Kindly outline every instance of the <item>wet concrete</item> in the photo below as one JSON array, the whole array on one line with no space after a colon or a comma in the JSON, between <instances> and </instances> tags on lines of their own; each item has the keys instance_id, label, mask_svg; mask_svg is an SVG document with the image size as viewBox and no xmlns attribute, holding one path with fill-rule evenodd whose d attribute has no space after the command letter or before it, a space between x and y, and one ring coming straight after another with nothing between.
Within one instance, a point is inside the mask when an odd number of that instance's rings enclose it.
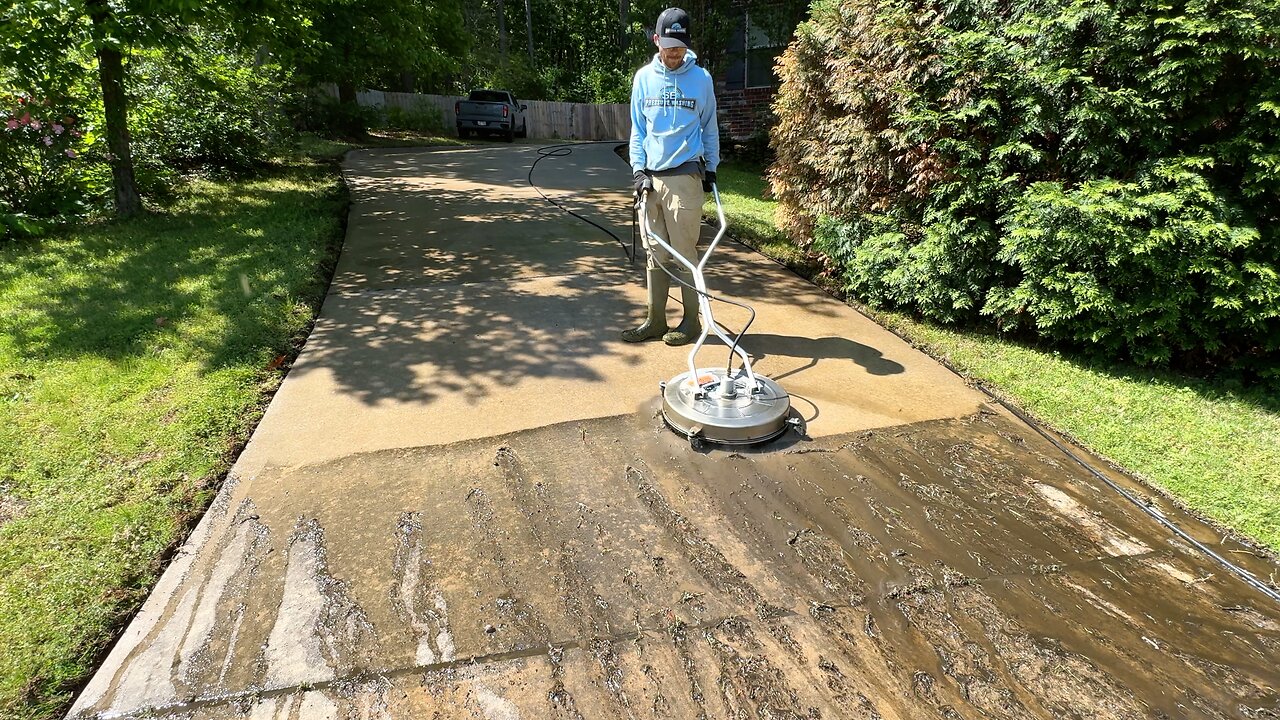
<instances>
[{"instance_id":1,"label":"wet concrete","mask_svg":"<svg viewBox=\"0 0 1280 720\"><path fill-rule=\"evenodd\" d=\"M642 286L612 239L546 208L523 181L534 150L520 147L354 154L345 167L356 198L343 259L315 331L211 508L71 711L71 718L481 718L488 720L567 718L1280 718L1280 608L1171 535L1025 425L874 323L743 247L726 247L711 281L717 291L754 302L761 320L745 346L792 394L811 431L758 450L695 452L656 418L656 381L680 371L685 352L654 343L624 346L615 333L642 309ZM539 164L539 183L625 231L628 172L606 146ZM1268 579L1279 569L1153 496L1151 502L1196 538Z\"/></svg>"},{"instance_id":2,"label":"wet concrete","mask_svg":"<svg viewBox=\"0 0 1280 720\"><path fill-rule=\"evenodd\" d=\"M254 501L237 488L212 513L186 562L183 587L155 617L140 619L127 671L95 680L81 700L77 717L102 717L775 718L1263 718L1280 716L1280 609L1167 533L1020 423L992 408L970 416L835 437L768 452L694 452L648 413L565 424L444 446L375 452L252 480L275 488L270 501Z\"/></svg>"}]
</instances>

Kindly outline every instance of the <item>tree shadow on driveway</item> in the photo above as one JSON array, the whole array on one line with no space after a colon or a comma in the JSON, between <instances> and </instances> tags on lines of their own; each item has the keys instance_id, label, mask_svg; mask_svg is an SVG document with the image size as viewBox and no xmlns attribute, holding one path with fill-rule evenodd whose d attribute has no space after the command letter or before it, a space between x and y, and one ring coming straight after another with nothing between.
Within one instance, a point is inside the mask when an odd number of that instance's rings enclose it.
<instances>
[{"instance_id":1,"label":"tree shadow on driveway","mask_svg":"<svg viewBox=\"0 0 1280 720\"><path fill-rule=\"evenodd\" d=\"M613 237L547 203L529 188L526 176L534 155L526 150L499 148L483 151L363 154L346 170L355 196L348 238L331 293L307 351L293 372L304 375L313 368L328 370L343 391L372 406L382 401L427 402L455 393L475 402L526 378L564 378L606 383L600 367L635 364L640 352L619 342L618 332L639 322L643 314L642 264L631 265ZM630 238L629 173L608 146L539 163L534 180L621 237ZM715 291L742 298L778 291L776 272L735 246L728 246L715 273ZM753 346L772 353L862 358L874 369L872 350L836 338L810 348L803 337L763 346L752 336ZM830 299L821 293L786 292L789 304L823 315L831 314Z\"/></svg>"},{"instance_id":2,"label":"tree shadow on driveway","mask_svg":"<svg viewBox=\"0 0 1280 720\"><path fill-rule=\"evenodd\" d=\"M598 276L573 275L516 282L474 283L413 290L331 296L297 372L302 377L313 368L328 370L344 391L372 406L382 401L426 402L454 393L475 401L500 388L531 378L565 378L605 382L592 359L619 351L615 342L618 331L632 323L639 310L622 289L629 277L619 272Z\"/></svg>"}]
</instances>

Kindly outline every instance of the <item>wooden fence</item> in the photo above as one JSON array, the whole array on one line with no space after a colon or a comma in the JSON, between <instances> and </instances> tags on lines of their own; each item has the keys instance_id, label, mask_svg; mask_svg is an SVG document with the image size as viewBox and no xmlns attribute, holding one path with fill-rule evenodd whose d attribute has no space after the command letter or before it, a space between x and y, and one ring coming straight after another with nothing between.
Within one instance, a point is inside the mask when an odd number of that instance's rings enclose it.
<instances>
[{"instance_id":1,"label":"wooden fence","mask_svg":"<svg viewBox=\"0 0 1280 720\"><path fill-rule=\"evenodd\" d=\"M631 129L629 106L625 104L592 104L520 100L529 107L525 114L529 138L579 140L627 140ZM365 90L356 95L361 106L396 107L409 111L418 110L424 107L435 108L441 112L446 130L456 128L455 102L466 98L459 96L449 96ZM336 97L336 87L325 88Z\"/></svg>"}]
</instances>

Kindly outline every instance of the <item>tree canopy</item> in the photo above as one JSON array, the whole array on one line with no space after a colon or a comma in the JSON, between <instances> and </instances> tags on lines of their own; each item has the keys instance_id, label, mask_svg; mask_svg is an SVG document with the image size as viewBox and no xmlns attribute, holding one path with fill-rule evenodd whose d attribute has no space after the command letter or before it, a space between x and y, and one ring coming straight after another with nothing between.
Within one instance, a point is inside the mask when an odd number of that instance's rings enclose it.
<instances>
[{"instance_id":1,"label":"tree canopy","mask_svg":"<svg viewBox=\"0 0 1280 720\"><path fill-rule=\"evenodd\" d=\"M106 157L112 170L116 211L126 217L142 209L136 183L129 128L126 59L131 53L152 49L170 51L178 58L190 47L197 28L224 28L249 41L280 27L300 28L306 25L297 8L284 0L225 0L213 3L190 0L12 0L0 13L0 71L8 85L46 99L65 95L82 79L88 66L95 65L108 153ZM267 23L249 22L259 16L271 19Z\"/></svg>"},{"instance_id":2,"label":"tree canopy","mask_svg":"<svg viewBox=\"0 0 1280 720\"><path fill-rule=\"evenodd\" d=\"M450 94L485 86L511 89L524 98L589 102L626 102L633 72L653 55L652 24L667 3L657 0L219 0L6 0L0 7L0 80L4 96L66 106L85 133L59 156L32 144L29 125L2 138L28 166L51 166L75 160L86 190L99 184L94 167L108 168L116 213L128 216L141 210L141 198L166 175L166 165L180 169L202 161L226 168L244 166L247 151L263 148L244 129L245 117L271 129L279 125L269 115L294 108L295 122L312 127L316 109L328 118L321 123L349 134L362 132L367 113L356 106L356 90L370 88ZM786 37L808 5L801 0L699 0L684 5L693 18L694 43L702 65L715 72L729 61L729 41L750 13L754 27L771 27L774 37ZM297 100L329 82L338 88L338 105ZM6 120L22 118L14 102L0 109ZM183 138L160 138L164 128L185 133ZM156 112L170 115L166 125L156 120Z\"/></svg>"},{"instance_id":3,"label":"tree canopy","mask_svg":"<svg viewBox=\"0 0 1280 720\"><path fill-rule=\"evenodd\" d=\"M463 3L458 0L314 0L307 4L308 32L295 46L282 48L294 61L301 77L320 82L332 82L338 85L345 101L353 101L355 89L367 87L400 87L406 76L413 78L412 86L439 87L457 72L471 46L471 38L463 26Z\"/></svg>"}]
</instances>

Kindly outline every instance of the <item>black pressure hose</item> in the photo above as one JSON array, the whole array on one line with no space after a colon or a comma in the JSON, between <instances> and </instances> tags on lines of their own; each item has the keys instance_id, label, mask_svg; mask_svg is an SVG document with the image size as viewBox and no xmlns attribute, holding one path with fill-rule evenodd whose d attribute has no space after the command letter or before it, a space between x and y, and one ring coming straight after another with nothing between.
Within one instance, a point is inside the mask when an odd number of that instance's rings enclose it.
<instances>
[{"instance_id":1,"label":"black pressure hose","mask_svg":"<svg viewBox=\"0 0 1280 720\"><path fill-rule=\"evenodd\" d=\"M527 183L536 190L544 200L565 212L599 229L615 239L621 246L629 261L634 264L636 257L636 251L634 237L629 251L625 242L610 229L576 212L545 194L532 180L533 171L541 161L549 157L566 157L572 154L574 145L590 145L605 144L617 146L618 141L592 141L576 143L566 143L536 148L538 157L531 165L527 174Z\"/></svg>"},{"instance_id":2,"label":"black pressure hose","mask_svg":"<svg viewBox=\"0 0 1280 720\"><path fill-rule=\"evenodd\" d=\"M616 147L620 144L616 141L586 141L538 147L536 152L538 156L531 165L527 174L527 183L536 190L543 199L565 212L601 230L619 242L630 263L634 264L637 257L634 231L630 252L625 242L611 230L581 215L545 194L532 180L533 171L541 161L549 157L566 157L571 155L575 146L608 144ZM730 299L721 297L699 290L668 268L655 256L654 261L657 266L674 281L711 301L723 302L746 310L749 314L749 318L741 331L734 336L734 341L729 350L726 374L732 374L733 360L741 339L747 332L756 319L756 313L753 307ZM639 205L638 198L633 207L633 213L638 212ZM717 323L727 333L731 332L721 324Z\"/></svg>"}]
</instances>

